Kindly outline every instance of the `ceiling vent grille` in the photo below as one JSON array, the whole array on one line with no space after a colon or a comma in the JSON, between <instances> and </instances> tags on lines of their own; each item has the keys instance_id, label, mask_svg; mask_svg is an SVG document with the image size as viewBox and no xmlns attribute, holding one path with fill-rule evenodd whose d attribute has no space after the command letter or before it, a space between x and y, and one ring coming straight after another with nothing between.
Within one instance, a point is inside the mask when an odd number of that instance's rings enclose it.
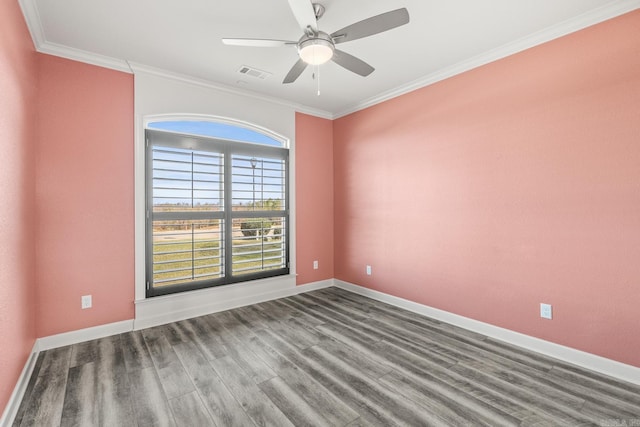
<instances>
[{"instance_id":1,"label":"ceiling vent grille","mask_svg":"<svg viewBox=\"0 0 640 427\"><path fill-rule=\"evenodd\" d=\"M251 67L244 65L239 68L238 72L241 74L255 78L261 79L263 80L270 76L272 74L271 73L264 71Z\"/></svg>"}]
</instances>

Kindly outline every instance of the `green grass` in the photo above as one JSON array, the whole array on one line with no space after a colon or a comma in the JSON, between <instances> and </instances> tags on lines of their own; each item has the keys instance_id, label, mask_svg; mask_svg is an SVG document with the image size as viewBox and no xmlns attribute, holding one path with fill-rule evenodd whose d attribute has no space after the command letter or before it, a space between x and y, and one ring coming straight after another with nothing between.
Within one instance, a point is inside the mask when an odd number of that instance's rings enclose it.
<instances>
[{"instance_id":1,"label":"green grass","mask_svg":"<svg viewBox=\"0 0 640 427\"><path fill-rule=\"evenodd\" d=\"M154 263L167 262L166 264L155 264L154 269L154 280L156 287L188 282L192 280L192 275L206 275L201 277L195 277L196 280L200 280L216 278L221 276L221 267L213 264L219 264L221 254L220 243L216 241L205 241L192 243L189 239L180 241L155 243L153 249L154 253L153 258ZM283 262L282 257L266 261L263 268L261 253L249 253L254 252L281 249L280 239L267 242L262 242L260 238L248 240L244 239L233 240L234 253L233 258L234 264L243 261L247 261L236 266L236 268L248 269L235 274L244 274L278 268ZM183 271L172 271L165 272L161 270L175 270L178 269L188 269ZM257 246L238 247L238 245L249 245L253 243ZM156 252L173 252L160 255ZM266 257L274 254L267 253ZM168 282L156 283L164 280ZM180 253L175 252L185 251Z\"/></svg>"}]
</instances>

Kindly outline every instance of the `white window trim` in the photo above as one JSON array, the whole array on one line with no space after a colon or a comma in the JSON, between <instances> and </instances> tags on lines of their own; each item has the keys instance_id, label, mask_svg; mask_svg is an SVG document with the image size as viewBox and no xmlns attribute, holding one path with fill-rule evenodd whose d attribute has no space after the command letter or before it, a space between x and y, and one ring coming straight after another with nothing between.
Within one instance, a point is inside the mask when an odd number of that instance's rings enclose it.
<instances>
[{"instance_id":1,"label":"white window trim","mask_svg":"<svg viewBox=\"0 0 640 427\"><path fill-rule=\"evenodd\" d=\"M146 221L145 192L145 128L151 122L187 120L194 121L211 121L233 125L264 133L275 139L283 142L283 146L289 148L289 194L290 211L289 215L290 227L290 274L276 278L259 279L254 281L252 301L263 296L272 295L274 291L295 287L296 267L296 224L295 205L296 201L295 176L295 145L293 140L270 130L244 121L216 115L192 114L178 113L174 114L160 114L137 116L135 121L134 174L135 183L134 194L135 268L135 288L136 322L141 328L154 323L178 320L187 312L204 314L214 307L201 302L210 298L215 300L226 294L235 296L229 302L228 307L242 305L244 300L234 288L245 286L247 282L162 297L163 301L168 298L173 298L176 306L187 305L194 303L194 296L188 295L197 292L197 299L201 304L201 310L188 310L183 307L178 307L173 316L169 313L161 314L167 308L159 302L157 311L150 307L152 301L146 297L146 250L145 239ZM217 303L216 309L224 307ZM151 323L151 318L157 319Z\"/></svg>"}]
</instances>

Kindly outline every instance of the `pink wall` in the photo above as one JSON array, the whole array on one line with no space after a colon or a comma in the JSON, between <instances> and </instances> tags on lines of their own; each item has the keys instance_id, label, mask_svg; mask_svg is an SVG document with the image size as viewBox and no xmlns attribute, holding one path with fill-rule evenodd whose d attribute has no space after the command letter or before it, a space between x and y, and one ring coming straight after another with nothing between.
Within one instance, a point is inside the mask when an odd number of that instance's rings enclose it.
<instances>
[{"instance_id":1,"label":"pink wall","mask_svg":"<svg viewBox=\"0 0 640 427\"><path fill-rule=\"evenodd\" d=\"M46 55L39 55L39 119L36 162L37 238L37 333L40 337L134 318L134 271L133 84L132 75ZM81 310L81 295L93 295L93 309Z\"/></svg>"},{"instance_id":2,"label":"pink wall","mask_svg":"<svg viewBox=\"0 0 640 427\"><path fill-rule=\"evenodd\" d=\"M5 407L32 348L36 337L34 317L35 313L34 238L34 165L33 160L35 141L34 123L37 117L35 103L37 77L36 70L36 55L17 1L1 1L0 6L0 215L0 344L0 414Z\"/></svg>"},{"instance_id":3,"label":"pink wall","mask_svg":"<svg viewBox=\"0 0 640 427\"><path fill-rule=\"evenodd\" d=\"M337 278L478 320L640 367L638 306L640 294L640 11L636 11L337 120L334 124L335 210L335 274ZM539 318L539 302L554 304L553 321ZM373 276L365 276L365 264L373 265Z\"/></svg>"},{"instance_id":4,"label":"pink wall","mask_svg":"<svg viewBox=\"0 0 640 427\"><path fill-rule=\"evenodd\" d=\"M296 160L296 231L297 285L334 278L333 228L333 121L297 113L296 118L295 152ZM318 261L319 268L314 271L313 266L314 259Z\"/></svg>"}]
</instances>

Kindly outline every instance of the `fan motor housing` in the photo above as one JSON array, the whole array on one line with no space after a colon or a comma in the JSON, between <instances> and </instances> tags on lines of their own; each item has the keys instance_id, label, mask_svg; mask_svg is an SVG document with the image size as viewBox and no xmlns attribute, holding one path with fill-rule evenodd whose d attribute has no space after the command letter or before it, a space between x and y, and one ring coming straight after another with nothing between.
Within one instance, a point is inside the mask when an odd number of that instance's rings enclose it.
<instances>
[{"instance_id":1,"label":"fan motor housing","mask_svg":"<svg viewBox=\"0 0 640 427\"><path fill-rule=\"evenodd\" d=\"M318 65L326 62L332 58L335 47L333 40L327 33L319 31L312 35L306 35L302 36L297 45L299 55L302 60L309 64Z\"/></svg>"}]
</instances>

